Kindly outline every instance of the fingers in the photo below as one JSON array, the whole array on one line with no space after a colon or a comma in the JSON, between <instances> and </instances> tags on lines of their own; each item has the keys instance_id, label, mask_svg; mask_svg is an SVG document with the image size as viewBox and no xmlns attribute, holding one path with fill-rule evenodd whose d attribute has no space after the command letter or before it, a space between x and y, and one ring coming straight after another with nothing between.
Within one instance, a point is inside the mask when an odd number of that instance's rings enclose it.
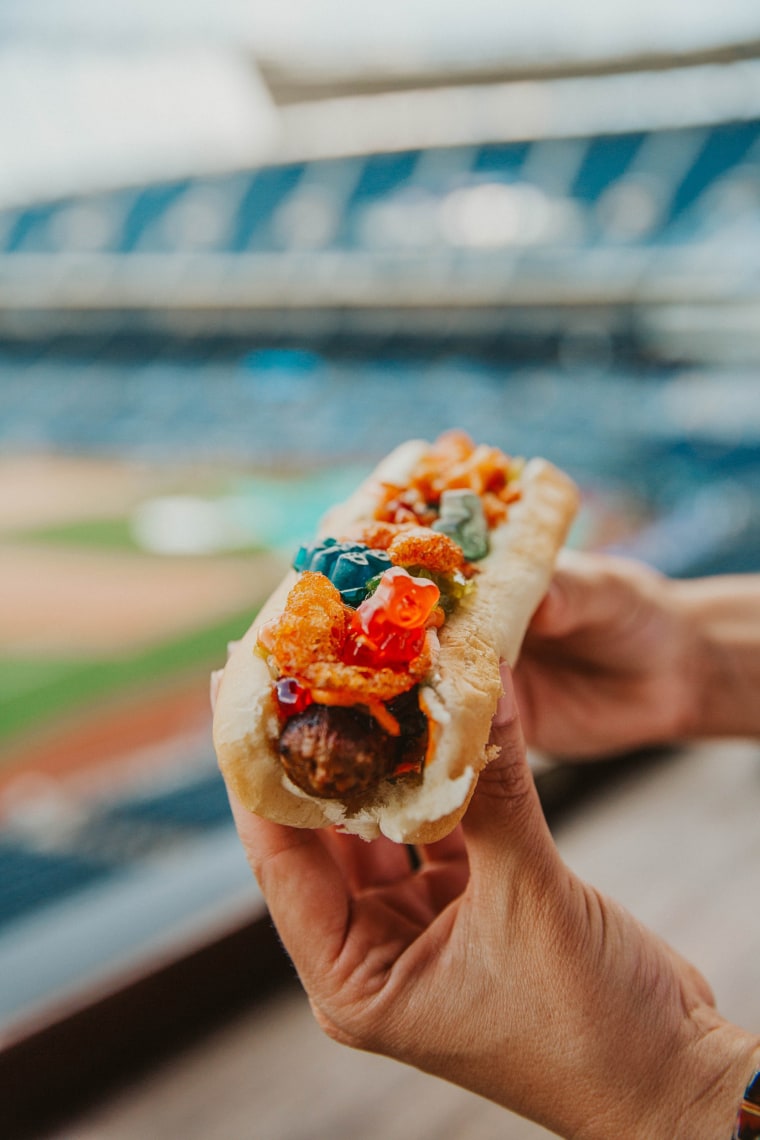
<instances>
[{"instance_id":1,"label":"fingers","mask_svg":"<svg viewBox=\"0 0 760 1140\"><path fill-rule=\"evenodd\" d=\"M326 970L339 954L348 928L350 909L349 891L342 870L323 843L320 832L284 826L261 818L249 812L230 793L230 802L237 829L249 862L268 904L271 916L286 948L305 982Z\"/></svg>"},{"instance_id":2,"label":"fingers","mask_svg":"<svg viewBox=\"0 0 760 1140\"><path fill-rule=\"evenodd\" d=\"M348 887L354 893L365 889L390 885L407 877L413 872L410 857L405 846L381 838L369 843L358 837L329 829L322 832L322 841L341 868Z\"/></svg>"},{"instance_id":3,"label":"fingers","mask_svg":"<svg viewBox=\"0 0 760 1140\"><path fill-rule=\"evenodd\" d=\"M433 843L419 846L416 850L420 861L423 865L428 864L450 863L462 860L466 861L466 848L460 826L446 837Z\"/></svg>"},{"instance_id":4,"label":"fingers","mask_svg":"<svg viewBox=\"0 0 760 1140\"><path fill-rule=\"evenodd\" d=\"M492 728L491 743L499 748L499 755L490 762L480 775L476 789L463 822L473 878L490 878L501 886L505 874L521 875L526 869L531 874L558 857L545 820L528 762L510 671L503 665L502 674L505 695L500 704L500 710Z\"/></svg>"},{"instance_id":5,"label":"fingers","mask_svg":"<svg viewBox=\"0 0 760 1140\"><path fill-rule=\"evenodd\" d=\"M342 834L330 829L314 830L285 827L251 814L230 793L230 801L238 832L252 869L260 885L281 938L309 993L324 988L325 979L345 948L347 937L360 938L355 922L363 899L386 897L388 905L373 919L378 936L387 941L387 924L398 925L392 914L409 918L412 927L460 893L466 880L466 857L458 867L452 853L457 846L462 856L462 841L429 845L440 848L436 863L424 864L419 874L425 881L424 889L419 891L406 847L383 838L368 843L356 836ZM452 859L455 873L449 873Z\"/></svg>"},{"instance_id":6,"label":"fingers","mask_svg":"<svg viewBox=\"0 0 760 1140\"><path fill-rule=\"evenodd\" d=\"M626 598L630 592L629 575L633 568L621 559L572 551L563 551L554 577L547 593L533 616L530 627L530 634L551 638L562 638L578 631L615 625L625 613Z\"/></svg>"},{"instance_id":7,"label":"fingers","mask_svg":"<svg viewBox=\"0 0 760 1140\"><path fill-rule=\"evenodd\" d=\"M579 628L598 622L600 600L604 603L601 593L596 587L595 579L597 575L596 568L586 562L582 556L576 558L572 556L558 560L558 566L547 593L532 618L529 632L546 637L563 637Z\"/></svg>"}]
</instances>

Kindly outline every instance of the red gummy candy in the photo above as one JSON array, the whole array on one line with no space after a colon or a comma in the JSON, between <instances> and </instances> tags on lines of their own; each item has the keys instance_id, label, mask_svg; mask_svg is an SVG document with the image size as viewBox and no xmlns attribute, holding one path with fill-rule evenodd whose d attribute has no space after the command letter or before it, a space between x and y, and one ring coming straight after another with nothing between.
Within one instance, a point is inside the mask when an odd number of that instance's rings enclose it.
<instances>
[{"instance_id":1,"label":"red gummy candy","mask_svg":"<svg viewBox=\"0 0 760 1140\"><path fill-rule=\"evenodd\" d=\"M344 659L347 663L366 666L401 668L418 656L422 650L425 638L425 625L440 596L440 591L434 583L424 578L414 578L402 567L393 567L384 573L375 592L361 604L352 616L344 649Z\"/></svg>"},{"instance_id":2,"label":"red gummy candy","mask_svg":"<svg viewBox=\"0 0 760 1140\"><path fill-rule=\"evenodd\" d=\"M305 710L312 702L312 698L308 690L301 685L294 677L283 677L275 683L275 693L280 712L283 716L290 717Z\"/></svg>"}]
</instances>

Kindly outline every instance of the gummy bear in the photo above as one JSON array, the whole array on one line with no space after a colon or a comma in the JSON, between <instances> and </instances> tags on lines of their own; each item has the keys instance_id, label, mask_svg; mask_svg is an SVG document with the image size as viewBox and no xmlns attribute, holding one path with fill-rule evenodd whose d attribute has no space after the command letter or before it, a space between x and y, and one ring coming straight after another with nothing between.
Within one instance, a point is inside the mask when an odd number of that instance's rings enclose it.
<instances>
[{"instance_id":1,"label":"gummy bear","mask_svg":"<svg viewBox=\"0 0 760 1140\"><path fill-rule=\"evenodd\" d=\"M472 491L465 489L453 489L444 491L441 496L439 517L432 525L432 529L446 534L460 546L466 559L476 561L486 556L489 550L488 528L480 498Z\"/></svg>"},{"instance_id":2,"label":"gummy bear","mask_svg":"<svg viewBox=\"0 0 760 1140\"><path fill-rule=\"evenodd\" d=\"M303 711L313 702L308 689L304 688L297 680L291 677L282 677L275 683L275 696L281 715L289 717Z\"/></svg>"},{"instance_id":3,"label":"gummy bear","mask_svg":"<svg viewBox=\"0 0 760 1140\"><path fill-rule=\"evenodd\" d=\"M421 653L425 638L425 625L440 596L440 589L431 580L413 577L401 567L394 567L384 573L373 595L362 602L351 618L343 654L347 663L378 668L402 669Z\"/></svg>"},{"instance_id":4,"label":"gummy bear","mask_svg":"<svg viewBox=\"0 0 760 1140\"><path fill-rule=\"evenodd\" d=\"M384 551L371 549L361 542L340 542L333 538L325 538L319 542L300 548L293 563L294 569L300 572L307 570L320 572L330 579L340 592L343 602L356 607L367 595L367 583L391 566L390 556Z\"/></svg>"}]
</instances>

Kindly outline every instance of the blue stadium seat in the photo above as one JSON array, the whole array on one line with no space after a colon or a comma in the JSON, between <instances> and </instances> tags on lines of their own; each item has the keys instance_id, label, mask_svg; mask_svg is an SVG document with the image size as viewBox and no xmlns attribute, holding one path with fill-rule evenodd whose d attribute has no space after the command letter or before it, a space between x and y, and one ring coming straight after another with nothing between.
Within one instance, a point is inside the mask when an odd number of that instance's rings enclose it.
<instances>
[{"instance_id":1,"label":"blue stadium seat","mask_svg":"<svg viewBox=\"0 0 760 1140\"><path fill-rule=\"evenodd\" d=\"M756 141L760 132L760 124L753 122L722 124L711 130L702 149L681 182L672 198L667 222L671 223L695 201L715 179L743 160L752 144Z\"/></svg>"},{"instance_id":2,"label":"blue stadium seat","mask_svg":"<svg viewBox=\"0 0 760 1140\"><path fill-rule=\"evenodd\" d=\"M369 198L383 197L397 189L411 178L421 152L415 150L403 152L371 155L366 159L359 179L348 203L349 209Z\"/></svg>"},{"instance_id":3,"label":"blue stadium seat","mask_svg":"<svg viewBox=\"0 0 760 1140\"><path fill-rule=\"evenodd\" d=\"M518 176L521 167L527 156L531 146L529 142L491 144L481 147L478 152L472 168L475 174L496 176L506 179L512 179Z\"/></svg>"},{"instance_id":4,"label":"blue stadium seat","mask_svg":"<svg viewBox=\"0 0 760 1140\"><path fill-rule=\"evenodd\" d=\"M111 820L121 822L132 820L181 828L200 829L230 824L229 802L221 776L215 771L208 777L149 797L121 802L107 813L104 822Z\"/></svg>"},{"instance_id":5,"label":"blue stadium seat","mask_svg":"<svg viewBox=\"0 0 760 1140\"><path fill-rule=\"evenodd\" d=\"M341 221L336 236L336 244L343 246L357 244L357 228L364 210L369 206L386 198L404 187L412 177L420 152L415 150L405 152L371 155L364 160L362 170L353 191L347 200Z\"/></svg>"},{"instance_id":6,"label":"blue stadium seat","mask_svg":"<svg viewBox=\"0 0 760 1140\"><path fill-rule=\"evenodd\" d=\"M5 242L8 253L19 252L50 252L52 247L48 226L59 208L58 204L43 204L18 212L15 221L10 227Z\"/></svg>"},{"instance_id":7,"label":"blue stadium seat","mask_svg":"<svg viewBox=\"0 0 760 1140\"><path fill-rule=\"evenodd\" d=\"M106 877L114 871L112 866L76 856L35 851L11 840L0 840L0 927L44 906L59 901L65 896L81 890Z\"/></svg>"},{"instance_id":8,"label":"blue stadium seat","mask_svg":"<svg viewBox=\"0 0 760 1140\"><path fill-rule=\"evenodd\" d=\"M149 249L155 246L155 242L151 240L150 232L159 217L188 190L191 184L189 178L177 182L165 183L154 186L147 186L136 195L125 217L117 249L118 253L128 253L138 249Z\"/></svg>"},{"instance_id":9,"label":"blue stadium seat","mask_svg":"<svg viewBox=\"0 0 760 1140\"><path fill-rule=\"evenodd\" d=\"M307 167L305 163L263 168L252 175L249 185L241 200L228 247L234 252L261 250L269 250L276 247L268 224L276 210L297 185Z\"/></svg>"},{"instance_id":10,"label":"blue stadium seat","mask_svg":"<svg viewBox=\"0 0 760 1140\"><path fill-rule=\"evenodd\" d=\"M95 252L180 252L184 249L239 253L276 252L287 247L288 223L280 233L272 223L286 213L290 200L297 208L301 189L324 195L327 214L333 202L338 219L327 218L324 234L325 248L350 248L363 243L361 228L365 213L407 190L440 196L473 180L519 181L534 147L542 148L538 175L531 164L531 178L552 197L553 187L541 187L541 171L551 171L552 150L568 146L565 139L536 142L518 142L418 150L270 166L242 173L181 180L33 206L0 216L0 249L10 253L51 253L83 249ZM595 204L606 190L634 175L653 179L662 188L664 209L655 224L630 239L641 246L693 238L695 230L677 228L685 215L698 227L689 209L717 179L745 160L760 136L760 124L756 120L710 127L609 134L582 140L585 150L568 188L569 197L581 208ZM205 236L194 231L196 208L207 225ZM610 237L601 229L588 236L601 244ZM304 204L308 231L309 201ZM669 154L676 155L675 163L669 167ZM678 155L687 166L681 171Z\"/></svg>"},{"instance_id":11,"label":"blue stadium seat","mask_svg":"<svg viewBox=\"0 0 760 1140\"><path fill-rule=\"evenodd\" d=\"M640 132L633 132L628 134L604 135L590 140L585 156L576 176L572 189L572 196L588 203L595 201L607 186L623 175L639 148L645 136Z\"/></svg>"}]
</instances>

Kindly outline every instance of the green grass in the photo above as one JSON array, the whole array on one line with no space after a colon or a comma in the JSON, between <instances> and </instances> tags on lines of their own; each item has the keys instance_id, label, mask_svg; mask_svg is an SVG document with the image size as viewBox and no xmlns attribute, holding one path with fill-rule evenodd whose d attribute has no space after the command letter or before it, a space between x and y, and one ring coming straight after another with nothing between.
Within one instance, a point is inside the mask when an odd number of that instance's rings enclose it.
<instances>
[{"instance_id":1,"label":"green grass","mask_svg":"<svg viewBox=\"0 0 760 1140\"><path fill-rule=\"evenodd\" d=\"M116 693L139 688L179 673L202 672L222 666L226 659L226 642L240 637L252 620L252 610L230 617L176 639L122 658L102 661L49 661L26 658L0 658L0 744L29 729L44 726L57 716L84 708Z\"/></svg>"},{"instance_id":2,"label":"green grass","mask_svg":"<svg viewBox=\"0 0 760 1140\"><path fill-rule=\"evenodd\" d=\"M149 553L136 537L130 519L126 517L111 517L107 518L89 519L15 532L11 537L17 541L46 543L80 547L89 550L105 550L130 553ZM210 553L216 557L232 554L251 553L264 549L261 544L252 540Z\"/></svg>"},{"instance_id":3,"label":"green grass","mask_svg":"<svg viewBox=\"0 0 760 1140\"><path fill-rule=\"evenodd\" d=\"M133 534L132 527L129 519L125 517L112 517L109 518L86 519L59 525L37 528L33 530L19 533L15 537L24 541L36 541L76 545L88 548L97 548L121 551L137 551L141 549Z\"/></svg>"}]
</instances>

